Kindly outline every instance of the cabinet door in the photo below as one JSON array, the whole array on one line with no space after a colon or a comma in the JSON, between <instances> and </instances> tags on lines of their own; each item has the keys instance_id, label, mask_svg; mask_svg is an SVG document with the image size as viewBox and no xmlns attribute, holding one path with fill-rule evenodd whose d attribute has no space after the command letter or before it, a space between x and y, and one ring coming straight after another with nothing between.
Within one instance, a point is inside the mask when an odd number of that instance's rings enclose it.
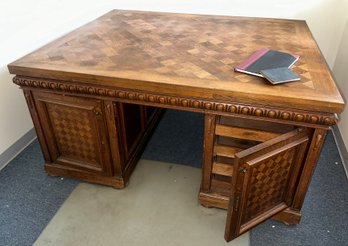
<instances>
[{"instance_id":1,"label":"cabinet door","mask_svg":"<svg viewBox=\"0 0 348 246\"><path fill-rule=\"evenodd\" d=\"M38 93L34 93L34 98L40 120L48 146L50 154L54 164L58 164L62 167L71 168L111 176L112 174L109 148L108 144L106 126L104 118L103 103L101 100L68 96L63 96L54 94Z\"/></svg>"},{"instance_id":2,"label":"cabinet door","mask_svg":"<svg viewBox=\"0 0 348 246\"><path fill-rule=\"evenodd\" d=\"M296 188L296 184L303 161L309 139L310 134L307 129L299 128L275 138L240 152L236 154L234 165L234 177L232 180L232 186L227 218L225 234L225 239L229 241L276 214L291 206L294 193Z\"/></svg>"}]
</instances>

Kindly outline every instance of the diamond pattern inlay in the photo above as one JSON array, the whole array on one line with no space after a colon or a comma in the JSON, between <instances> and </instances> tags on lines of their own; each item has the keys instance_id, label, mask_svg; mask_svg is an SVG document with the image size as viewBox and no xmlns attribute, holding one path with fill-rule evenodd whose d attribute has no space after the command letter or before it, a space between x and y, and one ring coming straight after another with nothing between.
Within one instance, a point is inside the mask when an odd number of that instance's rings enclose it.
<instances>
[{"instance_id":1,"label":"diamond pattern inlay","mask_svg":"<svg viewBox=\"0 0 348 246\"><path fill-rule=\"evenodd\" d=\"M235 20L230 18L220 18L204 16L192 16L185 18L173 15L121 12L115 12L107 18L100 18L95 24L99 29L87 28L79 34L77 39L74 35L47 52L39 52L34 54L36 61L48 60L59 65L68 63L72 66L100 69L109 71L134 70L188 78L216 80L232 80L242 82L247 82L256 78L244 74L236 75L233 68L258 48L269 47L280 50L294 52L301 56L303 47L297 38L295 25L291 23L264 21L256 24L248 19ZM297 68L304 73L308 72L306 67ZM258 33L261 29L265 34L246 35L252 33ZM288 39L288 35L293 35L293 39ZM309 81L311 77L306 77Z\"/></svg>"},{"instance_id":2,"label":"diamond pattern inlay","mask_svg":"<svg viewBox=\"0 0 348 246\"><path fill-rule=\"evenodd\" d=\"M288 182L291 167L295 153L295 148L291 148L276 155L270 158L253 165L246 208L243 220L244 222L248 221L256 216L280 203L283 199L285 190Z\"/></svg>"},{"instance_id":3,"label":"diamond pattern inlay","mask_svg":"<svg viewBox=\"0 0 348 246\"><path fill-rule=\"evenodd\" d=\"M309 29L304 21L242 17L191 15L133 11L114 10L42 48L8 65L11 73L24 76L58 79L68 81L74 80L81 83L127 87L140 89L156 83L156 90L164 92L170 86L191 98L203 93L206 98L212 98L216 94L247 102L278 106L290 105L295 108L322 110L326 112L335 113L343 109L343 101L336 87L327 65L310 33ZM300 59L294 66L293 70L301 75L301 81L272 86L264 79L234 71L235 67L258 49L267 48L299 55Z\"/></svg>"},{"instance_id":4,"label":"diamond pattern inlay","mask_svg":"<svg viewBox=\"0 0 348 246\"><path fill-rule=\"evenodd\" d=\"M60 105L52 104L46 104L48 113L50 117L52 126L61 156L76 159L90 163L94 163L94 165L99 166L98 163L96 151L94 143L94 134L93 130L91 126L92 123L88 111L84 110Z\"/></svg>"}]
</instances>

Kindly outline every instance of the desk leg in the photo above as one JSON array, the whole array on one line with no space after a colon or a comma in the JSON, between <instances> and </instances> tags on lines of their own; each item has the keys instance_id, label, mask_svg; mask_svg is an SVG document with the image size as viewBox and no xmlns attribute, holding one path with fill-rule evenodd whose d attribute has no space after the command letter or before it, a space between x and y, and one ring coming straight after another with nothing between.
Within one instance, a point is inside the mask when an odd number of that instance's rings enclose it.
<instances>
[{"instance_id":1,"label":"desk leg","mask_svg":"<svg viewBox=\"0 0 348 246\"><path fill-rule=\"evenodd\" d=\"M202 176L202 181L200 194L200 198L199 198L202 205L205 206L210 207L207 204L206 199L210 200L210 198L206 195L209 193L211 185L211 180L213 156L214 141L216 120L216 116L214 115L209 114L205 114L204 133L203 159Z\"/></svg>"},{"instance_id":2,"label":"desk leg","mask_svg":"<svg viewBox=\"0 0 348 246\"><path fill-rule=\"evenodd\" d=\"M313 174L322 149L326 134L327 134L327 129L315 129L313 135L310 147L308 151L307 157L300 177L298 186L296 192L294 196L293 202L291 207L278 214L273 217L273 219L284 222L284 223L289 225L294 224L299 224L301 217L301 209Z\"/></svg>"},{"instance_id":3,"label":"desk leg","mask_svg":"<svg viewBox=\"0 0 348 246\"><path fill-rule=\"evenodd\" d=\"M205 117L205 127L204 125L205 131L204 135L203 158L203 167L202 176L203 174L202 181L202 191L207 192L210 190L211 178L211 172L213 157L214 138L215 134L215 126L216 116L214 115L206 114Z\"/></svg>"}]
</instances>

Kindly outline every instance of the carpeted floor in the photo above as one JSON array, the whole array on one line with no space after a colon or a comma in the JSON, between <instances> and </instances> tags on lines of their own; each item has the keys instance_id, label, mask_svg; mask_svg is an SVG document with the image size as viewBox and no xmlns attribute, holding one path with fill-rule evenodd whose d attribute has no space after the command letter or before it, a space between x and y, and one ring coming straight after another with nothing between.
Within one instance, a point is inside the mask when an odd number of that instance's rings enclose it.
<instances>
[{"instance_id":1,"label":"carpeted floor","mask_svg":"<svg viewBox=\"0 0 348 246\"><path fill-rule=\"evenodd\" d=\"M47 176L43 168L44 160L37 140L31 144L2 170L0 172L0 246L6 246L19 245L17 246L31 245L37 238L53 216L79 182L75 180L56 177Z\"/></svg>"},{"instance_id":2,"label":"carpeted floor","mask_svg":"<svg viewBox=\"0 0 348 246\"><path fill-rule=\"evenodd\" d=\"M36 140L0 172L0 245L31 245L39 235L79 181L46 176L42 166L43 160L38 143ZM347 180L331 132L327 138L303 208L303 218L301 224L296 226L286 226L270 220L254 228L251 233L251 245L259 246L266 245L328 245L336 246L347 245L348 239L348 191ZM167 162L190 165L197 167L201 166L203 138L203 115L186 112L168 110L164 116L146 148L142 158Z\"/></svg>"},{"instance_id":3,"label":"carpeted floor","mask_svg":"<svg viewBox=\"0 0 348 246\"><path fill-rule=\"evenodd\" d=\"M117 190L104 186L84 183L80 183L64 203L35 242L33 246L60 246L64 245L99 246L212 246L249 246L249 232L227 244L223 237L226 218L226 211L219 209L209 209L199 205L197 197L200 188L201 170L191 166L147 160L140 160L137 165L127 189Z\"/></svg>"}]
</instances>

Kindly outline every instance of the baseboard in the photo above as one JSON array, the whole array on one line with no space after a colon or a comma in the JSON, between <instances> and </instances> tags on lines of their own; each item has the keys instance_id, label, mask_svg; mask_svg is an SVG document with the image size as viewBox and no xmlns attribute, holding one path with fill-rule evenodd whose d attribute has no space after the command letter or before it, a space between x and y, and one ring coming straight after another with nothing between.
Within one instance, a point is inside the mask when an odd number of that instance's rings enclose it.
<instances>
[{"instance_id":1,"label":"baseboard","mask_svg":"<svg viewBox=\"0 0 348 246\"><path fill-rule=\"evenodd\" d=\"M332 131L334 136L335 141L337 145L338 149L342 162L344 168L346 173L347 179L348 177L348 153L347 148L344 143L342 136L337 125L336 125L332 127Z\"/></svg>"},{"instance_id":2,"label":"baseboard","mask_svg":"<svg viewBox=\"0 0 348 246\"><path fill-rule=\"evenodd\" d=\"M7 149L4 152L0 154L0 170L2 169L12 160L24 149L32 142L36 139L36 133L34 128L32 128L25 134Z\"/></svg>"}]
</instances>

